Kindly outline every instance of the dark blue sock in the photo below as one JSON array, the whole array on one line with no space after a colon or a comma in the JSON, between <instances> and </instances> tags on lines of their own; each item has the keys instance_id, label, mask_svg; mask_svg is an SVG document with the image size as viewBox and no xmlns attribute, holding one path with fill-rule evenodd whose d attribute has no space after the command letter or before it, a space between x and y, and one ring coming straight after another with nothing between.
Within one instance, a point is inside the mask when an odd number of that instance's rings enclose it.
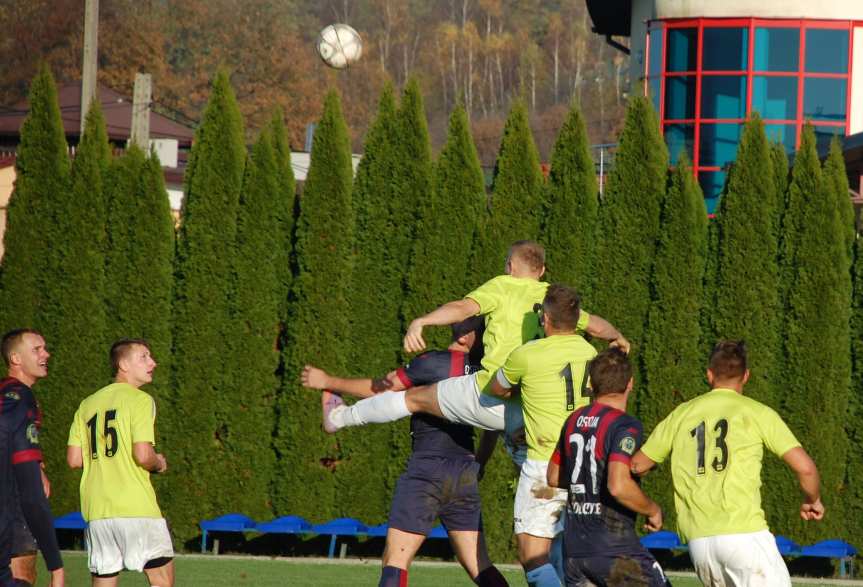
<instances>
[{"instance_id":1,"label":"dark blue sock","mask_svg":"<svg viewBox=\"0 0 863 587\"><path fill-rule=\"evenodd\" d=\"M381 576L378 587L407 587L408 583L408 570L390 566L385 566L382 570Z\"/></svg>"},{"instance_id":2,"label":"dark blue sock","mask_svg":"<svg viewBox=\"0 0 863 587\"><path fill-rule=\"evenodd\" d=\"M480 587L509 587L509 584L496 567L492 565L480 572L474 580L474 583Z\"/></svg>"},{"instance_id":3,"label":"dark blue sock","mask_svg":"<svg viewBox=\"0 0 863 587\"><path fill-rule=\"evenodd\" d=\"M561 587L561 583L554 568L551 564L546 563L525 573L529 587Z\"/></svg>"}]
</instances>

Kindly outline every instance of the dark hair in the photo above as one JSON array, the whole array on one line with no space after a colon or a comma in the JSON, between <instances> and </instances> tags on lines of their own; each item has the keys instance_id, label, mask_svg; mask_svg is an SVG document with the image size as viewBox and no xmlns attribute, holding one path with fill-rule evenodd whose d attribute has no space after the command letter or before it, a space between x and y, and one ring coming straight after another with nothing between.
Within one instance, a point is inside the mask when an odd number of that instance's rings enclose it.
<instances>
[{"instance_id":1,"label":"dark hair","mask_svg":"<svg viewBox=\"0 0 863 587\"><path fill-rule=\"evenodd\" d=\"M748 368L747 353L745 342L741 340L724 340L718 342L715 346L711 354L709 364L709 368L713 373L715 379L724 380L730 380L739 379L743 377Z\"/></svg>"},{"instance_id":2,"label":"dark hair","mask_svg":"<svg viewBox=\"0 0 863 587\"><path fill-rule=\"evenodd\" d=\"M124 358L134 345L140 345L150 350L150 344L144 339L136 339L124 338L113 343L110 350L110 360L113 373L116 374L119 370L119 362Z\"/></svg>"},{"instance_id":3,"label":"dark hair","mask_svg":"<svg viewBox=\"0 0 863 587\"><path fill-rule=\"evenodd\" d=\"M543 311L548 314L555 328L562 330L575 330L580 314L580 296L574 289L564 285L558 284L553 284L548 287L542 306Z\"/></svg>"},{"instance_id":4,"label":"dark hair","mask_svg":"<svg viewBox=\"0 0 863 587\"><path fill-rule=\"evenodd\" d=\"M485 321L483 316L474 316L451 325L452 335L453 342L462 336L474 332L475 334L475 341L469 352L469 363L476 365L480 364L484 354L483 337L485 329Z\"/></svg>"},{"instance_id":5,"label":"dark hair","mask_svg":"<svg viewBox=\"0 0 863 587\"><path fill-rule=\"evenodd\" d=\"M542 269L545 265L545 250L543 246L535 241L527 240L520 240L513 243L510 247L508 253L508 258L518 258L533 270L538 271Z\"/></svg>"},{"instance_id":6,"label":"dark hair","mask_svg":"<svg viewBox=\"0 0 863 587\"><path fill-rule=\"evenodd\" d=\"M589 369L590 380L594 397L612 393L623 393L632 377L632 366L627 354L614 346L601 352L591 361Z\"/></svg>"},{"instance_id":7,"label":"dark hair","mask_svg":"<svg viewBox=\"0 0 863 587\"><path fill-rule=\"evenodd\" d=\"M9 367L11 364L11 355L25 334L32 334L42 336L40 332L34 329L28 328L20 328L9 331L4 334L0 343L0 351L2 353L5 364Z\"/></svg>"}]
</instances>

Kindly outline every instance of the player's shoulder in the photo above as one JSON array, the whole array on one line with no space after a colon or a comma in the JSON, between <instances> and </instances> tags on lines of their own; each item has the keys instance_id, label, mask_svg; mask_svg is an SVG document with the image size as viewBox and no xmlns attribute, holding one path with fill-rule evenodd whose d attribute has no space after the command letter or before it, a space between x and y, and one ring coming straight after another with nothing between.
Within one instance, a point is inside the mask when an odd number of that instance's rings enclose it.
<instances>
[{"instance_id":1,"label":"player's shoulder","mask_svg":"<svg viewBox=\"0 0 863 587\"><path fill-rule=\"evenodd\" d=\"M0 396L0 415L9 416L21 411L26 411L28 404L27 399L20 393L14 390L6 389Z\"/></svg>"}]
</instances>

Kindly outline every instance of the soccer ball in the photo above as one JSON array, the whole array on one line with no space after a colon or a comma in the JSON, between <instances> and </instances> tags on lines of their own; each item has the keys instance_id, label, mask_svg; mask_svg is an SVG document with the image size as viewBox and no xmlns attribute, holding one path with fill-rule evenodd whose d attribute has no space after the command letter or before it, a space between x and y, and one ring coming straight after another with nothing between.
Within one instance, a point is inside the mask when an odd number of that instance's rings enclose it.
<instances>
[{"instance_id":1,"label":"soccer ball","mask_svg":"<svg viewBox=\"0 0 863 587\"><path fill-rule=\"evenodd\" d=\"M336 69L343 69L356 62L362 56L362 40L356 30L345 24L334 24L323 29L319 35L316 46L318 54L327 65Z\"/></svg>"}]
</instances>

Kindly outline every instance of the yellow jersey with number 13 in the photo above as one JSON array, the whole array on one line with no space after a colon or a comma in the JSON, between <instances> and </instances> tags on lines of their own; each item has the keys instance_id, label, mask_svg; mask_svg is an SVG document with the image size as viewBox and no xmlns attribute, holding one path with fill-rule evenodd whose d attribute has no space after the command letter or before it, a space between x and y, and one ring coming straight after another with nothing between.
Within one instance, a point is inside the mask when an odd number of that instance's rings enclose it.
<instances>
[{"instance_id":1,"label":"yellow jersey with number 13","mask_svg":"<svg viewBox=\"0 0 863 587\"><path fill-rule=\"evenodd\" d=\"M138 465L134 459L133 444L137 442L154 443L155 403L150 395L126 383L115 383L105 387L83 400L76 413L70 431L68 445L82 448L83 472L80 484L81 510L85 520L132 517L162 518L150 480L150 473Z\"/></svg>"},{"instance_id":2,"label":"yellow jersey with number 13","mask_svg":"<svg viewBox=\"0 0 863 587\"><path fill-rule=\"evenodd\" d=\"M657 426L640 450L654 462L661 463L673 452L671 467L679 532L685 540L711 536L755 532L767 529L766 519L762 509L760 492L763 446L780 457L800 444L787 426L773 409L731 389L716 388L679 406Z\"/></svg>"}]
</instances>

